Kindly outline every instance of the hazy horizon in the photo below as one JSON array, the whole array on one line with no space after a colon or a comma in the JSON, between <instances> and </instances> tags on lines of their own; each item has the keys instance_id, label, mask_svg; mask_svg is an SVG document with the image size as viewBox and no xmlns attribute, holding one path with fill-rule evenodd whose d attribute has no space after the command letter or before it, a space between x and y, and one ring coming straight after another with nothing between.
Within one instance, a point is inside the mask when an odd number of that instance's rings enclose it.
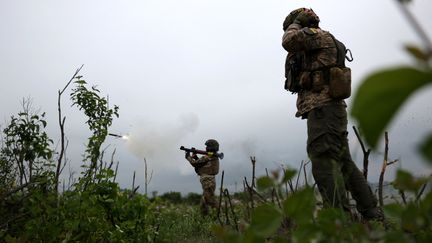
<instances>
[{"instance_id":1,"label":"hazy horizon","mask_svg":"<svg viewBox=\"0 0 432 243\"><path fill-rule=\"evenodd\" d=\"M302 160L307 161L306 146L306 121L294 117L296 97L283 89L285 52L281 45L282 23L288 13L299 7L311 7L320 16L322 28L331 32L353 52L354 62L348 64L353 72L353 93L366 76L378 69L396 65L414 65L414 60L402 49L405 43L422 44L399 10L394 0L376 1L371 0L346 2L341 0L312 1L204 0L129 0L123 1L103 0L69 2L49 0L33 1L12 1L0 0L0 74L4 88L0 98L2 130L12 115L16 115L20 110L22 97L31 97L34 107L47 113L48 133L57 145L60 132L57 122L57 92L65 86L77 68L84 64L80 73L90 86L96 85L109 99L111 105L118 105L120 117L114 120L109 132L129 136L129 141L109 136L104 144L109 155L116 148L115 161L119 161L118 181L122 187L130 188L134 171L137 175L135 184L144 189L144 157L153 176L148 191L201 192L201 187L193 169L184 158L184 152L179 150L180 145L204 149L204 142L210 138L217 139L225 156L221 163L221 171L225 171L225 185L232 191L235 187L242 188L242 181L245 176L250 180L252 172L250 156L255 156L257 161L257 175L286 166L298 169ZM418 175L429 175L432 171L417 152L417 145L431 129L432 117L431 86L410 98L388 129L390 140L389 159L401 161L388 168L385 180L391 180L398 168L404 168ZM83 114L72 106L67 93L62 100L63 113L66 117L65 131L70 144L67 152L71 170L78 172L89 134ZM418 0L410 4L410 9L428 33L432 33L432 26L428 23L432 1ZM381 145L370 157L369 179L372 183L378 180L383 158L383 150ZM348 128L351 152L358 166L362 170L362 152L352 129L356 122L350 119ZM63 177L68 179L69 167L65 167ZM217 177L217 187L220 181L221 172ZM350 110L351 97L347 102Z\"/></svg>"}]
</instances>

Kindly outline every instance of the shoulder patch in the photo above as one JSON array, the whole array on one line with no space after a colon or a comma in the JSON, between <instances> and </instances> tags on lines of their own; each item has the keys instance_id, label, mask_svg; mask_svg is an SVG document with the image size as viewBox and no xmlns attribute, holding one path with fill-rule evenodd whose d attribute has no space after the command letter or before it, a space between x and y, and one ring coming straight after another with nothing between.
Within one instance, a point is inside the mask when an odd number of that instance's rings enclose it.
<instances>
[{"instance_id":1,"label":"shoulder patch","mask_svg":"<svg viewBox=\"0 0 432 243\"><path fill-rule=\"evenodd\" d=\"M307 28L309 27L303 29L305 33L309 35L313 35L319 32L317 30L316 28Z\"/></svg>"}]
</instances>

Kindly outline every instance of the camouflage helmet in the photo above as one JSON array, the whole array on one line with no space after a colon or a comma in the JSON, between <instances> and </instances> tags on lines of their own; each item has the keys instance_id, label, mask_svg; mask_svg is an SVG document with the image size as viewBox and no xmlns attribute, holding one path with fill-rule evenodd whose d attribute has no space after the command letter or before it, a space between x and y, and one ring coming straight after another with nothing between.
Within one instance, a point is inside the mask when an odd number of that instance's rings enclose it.
<instances>
[{"instance_id":1,"label":"camouflage helmet","mask_svg":"<svg viewBox=\"0 0 432 243\"><path fill-rule=\"evenodd\" d=\"M312 9L304 8L299 8L297 9L292 11L286 18L283 24L283 30L286 31L286 30L289 26L290 25L295 22L296 19L300 20L302 26L305 27L311 27L318 28L319 26L320 19Z\"/></svg>"},{"instance_id":2,"label":"camouflage helmet","mask_svg":"<svg viewBox=\"0 0 432 243\"><path fill-rule=\"evenodd\" d=\"M294 21L300 12L304 11L307 8L299 8L297 9L292 11L285 19L283 23L283 30L286 31L286 30Z\"/></svg>"},{"instance_id":3,"label":"camouflage helmet","mask_svg":"<svg viewBox=\"0 0 432 243\"><path fill-rule=\"evenodd\" d=\"M219 143L214 139L209 139L205 142L206 148L207 151L216 152L219 150Z\"/></svg>"}]
</instances>

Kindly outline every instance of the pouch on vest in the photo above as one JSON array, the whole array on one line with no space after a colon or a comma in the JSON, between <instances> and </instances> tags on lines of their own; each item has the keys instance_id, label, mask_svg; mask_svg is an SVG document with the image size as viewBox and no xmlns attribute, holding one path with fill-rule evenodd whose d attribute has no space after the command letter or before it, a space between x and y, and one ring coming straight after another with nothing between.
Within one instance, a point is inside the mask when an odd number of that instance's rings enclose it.
<instances>
[{"instance_id":1,"label":"pouch on vest","mask_svg":"<svg viewBox=\"0 0 432 243\"><path fill-rule=\"evenodd\" d=\"M325 85L327 85L327 81L323 71L316 71L311 74L312 85L312 89L311 89L313 93L319 93L323 90Z\"/></svg>"},{"instance_id":2,"label":"pouch on vest","mask_svg":"<svg viewBox=\"0 0 432 243\"><path fill-rule=\"evenodd\" d=\"M311 72L307 71L303 71L305 72L301 72L300 77L300 87L305 90L310 90L312 87Z\"/></svg>"},{"instance_id":3,"label":"pouch on vest","mask_svg":"<svg viewBox=\"0 0 432 243\"><path fill-rule=\"evenodd\" d=\"M295 75L293 71L292 70L288 70L288 74L285 81L285 87L284 85L285 90L296 93L300 91L301 89L301 87L298 75Z\"/></svg>"},{"instance_id":4,"label":"pouch on vest","mask_svg":"<svg viewBox=\"0 0 432 243\"><path fill-rule=\"evenodd\" d=\"M297 53L295 55L289 58L287 57L285 65L285 77L286 77L284 89L289 91L295 93L299 92L302 88L300 84L301 56L301 54Z\"/></svg>"},{"instance_id":5,"label":"pouch on vest","mask_svg":"<svg viewBox=\"0 0 432 243\"><path fill-rule=\"evenodd\" d=\"M351 96L351 69L347 67L331 67L330 70L329 86L330 96L334 99L345 99Z\"/></svg>"}]
</instances>

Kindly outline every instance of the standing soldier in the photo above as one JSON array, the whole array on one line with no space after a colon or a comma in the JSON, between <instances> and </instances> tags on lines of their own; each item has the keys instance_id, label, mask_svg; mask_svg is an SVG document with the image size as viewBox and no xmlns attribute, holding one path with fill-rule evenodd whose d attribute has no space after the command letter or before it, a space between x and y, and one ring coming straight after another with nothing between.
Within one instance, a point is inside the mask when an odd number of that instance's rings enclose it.
<instances>
[{"instance_id":1,"label":"standing soldier","mask_svg":"<svg viewBox=\"0 0 432 243\"><path fill-rule=\"evenodd\" d=\"M219 151L219 143L214 139L210 139L205 142L206 147L206 151L209 152L207 155L203 155L200 159L194 152L191 157L190 152L186 152L185 157L191 164L195 168L195 172L200 176L200 182L202 186L203 193L200 205L202 214L207 216L209 213L209 206L213 208L217 208L217 203L214 195L216 187L216 182L215 177L219 171L219 160L217 154L218 149Z\"/></svg>"},{"instance_id":2,"label":"standing soldier","mask_svg":"<svg viewBox=\"0 0 432 243\"><path fill-rule=\"evenodd\" d=\"M338 207L349 211L349 203L345 193L347 188L357 203L357 208L365 220L383 220L382 210L377 206L377 200L366 180L353 161L350 154L347 136L347 116L345 99L350 96L351 73L349 68L345 67L345 58L348 51L342 43L335 39L333 35L319 28L319 18L311 9L301 8L291 12L286 18L283 24L284 35L283 36L282 45L288 54L285 66L285 74L286 78L285 89L297 95L297 111L296 116L307 120L307 151L312 164L312 173L317 184L325 206Z\"/></svg>"}]
</instances>

